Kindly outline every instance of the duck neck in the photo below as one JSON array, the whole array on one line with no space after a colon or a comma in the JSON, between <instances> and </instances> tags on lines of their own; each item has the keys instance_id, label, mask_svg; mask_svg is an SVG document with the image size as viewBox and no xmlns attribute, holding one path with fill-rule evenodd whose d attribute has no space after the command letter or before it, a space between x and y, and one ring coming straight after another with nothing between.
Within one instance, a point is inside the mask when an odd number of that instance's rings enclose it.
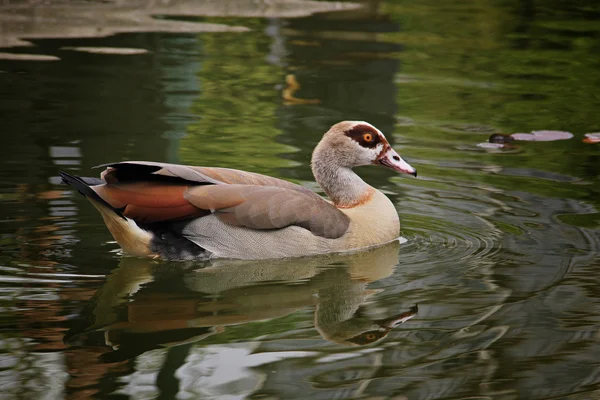
<instances>
[{"instance_id":1,"label":"duck neck","mask_svg":"<svg viewBox=\"0 0 600 400\"><path fill-rule=\"evenodd\" d=\"M360 178L351 168L338 165L331 161L335 159L316 151L313 155L311 166L316 181L336 206L340 208L349 208L357 206L366 202L373 195L374 189Z\"/></svg>"}]
</instances>

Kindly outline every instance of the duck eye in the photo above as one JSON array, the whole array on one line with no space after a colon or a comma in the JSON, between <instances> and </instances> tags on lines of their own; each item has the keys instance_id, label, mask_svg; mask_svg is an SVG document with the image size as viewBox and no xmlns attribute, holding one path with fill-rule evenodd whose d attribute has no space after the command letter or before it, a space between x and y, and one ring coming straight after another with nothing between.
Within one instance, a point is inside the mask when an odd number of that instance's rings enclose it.
<instances>
[{"instance_id":1,"label":"duck eye","mask_svg":"<svg viewBox=\"0 0 600 400\"><path fill-rule=\"evenodd\" d=\"M373 140L373 135L370 133L365 133L363 136L363 140L366 142L372 142Z\"/></svg>"}]
</instances>

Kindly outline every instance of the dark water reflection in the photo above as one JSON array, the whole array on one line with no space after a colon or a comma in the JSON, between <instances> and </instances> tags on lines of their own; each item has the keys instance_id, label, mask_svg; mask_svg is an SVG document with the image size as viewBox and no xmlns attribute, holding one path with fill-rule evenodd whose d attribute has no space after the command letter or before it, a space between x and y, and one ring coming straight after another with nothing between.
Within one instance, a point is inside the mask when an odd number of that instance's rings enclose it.
<instances>
[{"instance_id":1,"label":"dark water reflection","mask_svg":"<svg viewBox=\"0 0 600 400\"><path fill-rule=\"evenodd\" d=\"M600 258L600 146L582 143L583 133L600 131L600 21L600 10L594 2L461 2L442 6L432 1L372 2L359 9L294 18L189 17L185 20L248 27L250 31L193 34L133 33L102 38L36 39L27 51L60 57L56 62L0 60L0 157L0 387L6 396L73 398L120 396L135 398L362 398L427 399L460 398L534 399L557 398L591 399L599 396ZM92 166L110 161L140 159L242 168L293 180L316 189L308 164L312 149L329 125L343 119L365 119L379 127L420 174L419 179L404 178L373 167L359 170L366 180L385 191L398 207L406 242L363 253L320 258L256 263L224 262L202 265L160 263L121 256L93 207L58 182L58 169L89 175ZM576 136L568 141L520 144L507 151L477 148L492 133L527 132L540 129L568 130ZM86 54L62 48L76 46L130 47L150 50L140 55Z\"/></svg>"},{"instance_id":2,"label":"dark water reflection","mask_svg":"<svg viewBox=\"0 0 600 400\"><path fill-rule=\"evenodd\" d=\"M418 312L417 307L407 307L407 311L376 318L358 315L358 310L376 290L366 289L370 283L390 276L397 264L399 243L395 242L383 247L356 254L285 260L272 260L256 262L216 261L204 267L163 263L131 258L123 258L118 268L111 273L106 282L86 306L78 321L65 336L66 342L72 342L82 334L100 330L104 331L103 338L112 345L114 350L125 353L129 358L151 348L191 340L195 342L217 333L222 333L224 327L283 317L311 306L315 306L314 326L322 337L332 342L351 346L371 344L384 338L393 328L411 318ZM106 359L123 359L122 354L106 354ZM254 336L258 333L244 327L245 335ZM245 274L239 274L242 267Z\"/></svg>"}]
</instances>

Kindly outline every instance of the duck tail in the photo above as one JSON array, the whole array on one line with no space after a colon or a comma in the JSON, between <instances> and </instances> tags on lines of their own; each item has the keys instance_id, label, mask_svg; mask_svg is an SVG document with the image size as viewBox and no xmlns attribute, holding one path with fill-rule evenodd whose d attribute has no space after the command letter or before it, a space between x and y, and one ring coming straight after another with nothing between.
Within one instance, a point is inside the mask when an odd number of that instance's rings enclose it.
<instances>
[{"instance_id":1,"label":"duck tail","mask_svg":"<svg viewBox=\"0 0 600 400\"><path fill-rule=\"evenodd\" d=\"M156 254L150 250L153 234L139 227L135 221L124 216L124 208L120 209L112 206L97 193L92 187L95 186L105 184L103 180L95 178L86 178L74 176L60 170L60 175L65 183L73 187L80 193L85 196L100 213L107 227L117 242L127 254L144 257L156 257Z\"/></svg>"},{"instance_id":2,"label":"duck tail","mask_svg":"<svg viewBox=\"0 0 600 400\"><path fill-rule=\"evenodd\" d=\"M63 171L59 171L59 175L61 176L63 182L73 187L81 194L90 200L97 203L113 211L119 216L124 219L127 219L123 214L123 210L114 207L102 198L102 197L91 187L107 183L103 180L98 178L84 177L80 177L72 175Z\"/></svg>"}]
</instances>

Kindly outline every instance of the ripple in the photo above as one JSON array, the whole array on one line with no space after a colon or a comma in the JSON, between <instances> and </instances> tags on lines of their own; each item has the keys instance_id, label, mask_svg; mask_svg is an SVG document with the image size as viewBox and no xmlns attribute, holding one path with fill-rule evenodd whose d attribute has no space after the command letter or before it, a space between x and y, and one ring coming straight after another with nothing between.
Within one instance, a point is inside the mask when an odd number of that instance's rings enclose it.
<instances>
[{"instance_id":1,"label":"ripple","mask_svg":"<svg viewBox=\"0 0 600 400\"><path fill-rule=\"evenodd\" d=\"M469 264L476 264L482 259L490 256L499 249L499 242L496 228L481 221L487 228L487 232L480 229L475 229L434 218L429 218L425 221L421 220L418 228L411 229L410 234L405 235L409 242L403 245L403 260L410 262L424 262L428 261L448 263L465 262ZM411 224L410 218L405 218L404 222L408 225L417 226L417 224Z\"/></svg>"}]
</instances>

